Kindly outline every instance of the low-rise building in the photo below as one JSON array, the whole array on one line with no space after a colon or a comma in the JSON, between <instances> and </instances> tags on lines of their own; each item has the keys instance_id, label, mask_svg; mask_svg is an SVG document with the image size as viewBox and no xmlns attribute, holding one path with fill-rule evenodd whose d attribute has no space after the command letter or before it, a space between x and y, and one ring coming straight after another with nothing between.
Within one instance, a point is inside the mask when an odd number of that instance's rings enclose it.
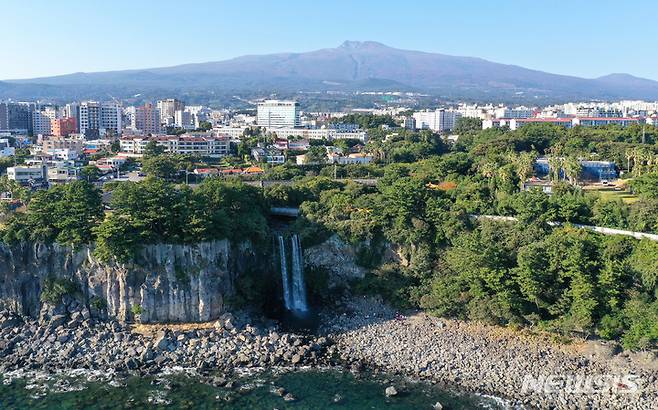
<instances>
[{"instance_id":1,"label":"low-rise building","mask_svg":"<svg viewBox=\"0 0 658 410\"><path fill-rule=\"evenodd\" d=\"M11 146L9 139L5 138L1 138L3 139L0 139L0 157L7 157L15 155L15 148Z\"/></svg>"},{"instance_id":2,"label":"low-rise building","mask_svg":"<svg viewBox=\"0 0 658 410\"><path fill-rule=\"evenodd\" d=\"M7 175L8 179L18 182L22 184L26 184L33 181L37 182L40 181L44 181L47 177L47 167L44 165L36 165L34 166L16 166L7 168Z\"/></svg>"},{"instance_id":3,"label":"low-rise building","mask_svg":"<svg viewBox=\"0 0 658 410\"><path fill-rule=\"evenodd\" d=\"M573 125L575 126L579 125L585 127L591 127L613 125L617 125L622 127L626 127L632 124L640 124L640 118L616 117L579 117L573 119Z\"/></svg>"},{"instance_id":4,"label":"low-rise building","mask_svg":"<svg viewBox=\"0 0 658 410\"><path fill-rule=\"evenodd\" d=\"M83 135L77 135L75 136L45 136L41 138L42 152L47 153L54 150L68 150L77 152L79 155L85 147L85 141Z\"/></svg>"},{"instance_id":5,"label":"low-rise building","mask_svg":"<svg viewBox=\"0 0 658 410\"><path fill-rule=\"evenodd\" d=\"M53 167L47 169L47 178L49 183L67 183L78 179L79 175L79 169L76 167L67 166L63 167Z\"/></svg>"},{"instance_id":6,"label":"low-rise building","mask_svg":"<svg viewBox=\"0 0 658 410\"><path fill-rule=\"evenodd\" d=\"M538 117L534 118L525 118L515 119L503 118L484 120L482 126L483 129L503 127L508 126L511 130L515 130L529 124L535 124L540 123L547 124L551 124L567 128L571 128L576 126L589 127L612 125L617 125L622 127L626 127L633 124L637 124L641 122L642 118L618 117L560 117L556 118L550 117Z\"/></svg>"},{"instance_id":7,"label":"low-rise building","mask_svg":"<svg viewBox=\"0 0 658 410\"><path fill-rule=\"evenodd\" d=\"M276 133L277 138L289 139L294 138L309 140L319 140L323 139L327 140L346 139L352 139L367 142L368 138L367 132L363 130L347 130L332 128L321 128L317 129L303 128L280 128L276 129L267 130Z\"/></svg>"},{"instance_id":8,"label":"low-rise building","mask_svg":"<svg viewBox=\"0 0 658 410\"><path fill-rule=\"evenodd\" d=\"M175 154L179 154L192 155L206 157L222 157L228 155L230 151L230 140L228 136L222 135L192 135L185 134L178 136L165 135L140 137L138 136L120 138L120 146L121 152L142 155L149 142L153 141L159 146L163 147L165 152Z\"/></svg>"},{"instance_id":9,"label":"low-rise building","mask_svg":"<svg viewBox=\"0 0 658 410\"><path fill-rule=\"evenodd\" d=\"M302 139L298 140L294 139L277 139L274 143L275 147L280 150L305 151L310 147L310 141Z\"/></svg>"},{"instance_id":10,"label":"low-rise building","mask_svg":"<svg viewBox=\"0 0 658 410\"><path fill-rule=\"evenodd\" d=\"M336 153L328 153L327 155L329 163L334 163L342 165L351 164L370 164L373 158L371 155L363 153L353 153L346 156Z\"/></svg>"},{"instance_id":11,"label":"low-rise building","mask_svg":"<svg viewBox=\"0 0 658 410\"><path fill-rule=\"evenodd\" d=\"M102 158L96 161L95 166L101 170L107 170L109 169L114 170L118 169L127 162L128 158L124 156L113 156L115 157Z\"/></svg>"},{"instance_id":12,"label":"low-rise building","mask_svg":"<svg viewBox=\"0 0 658 410\"><path fill-rule=\"evenodd\" d=\"M286 159L284 154L280 150L273 148L267 148L257 147L252 149L251 154L255 161L260 162L265 162L269 164L281 164L285 163Z\"/></svg>"},{"instance_id":13,"label":"low-rise building","mask_svg":"<svg viewBox=\"0 0 658 410\"><path fill-rule=\"evenodd\" d=\"M581 168L578 177L579 180L591 181L612 180L617 179L619 175L617 167L615 163L611 161L601 161L579 160L579 163ZM534 170L537 176L544 177L548 175L550 170L550 167L548 158L537 158L534 164ZM563 169L558 172L561 178L565 177Z\"/></svg>"},{"instance_id":14,"label":"low-rise building","mask_svg":"<svg viewBox=\"0 0 658 410\"><path fill-rule=\"evenodd\" d=\"M216 168L197 168L193 170L193 173L198 176L205 177L217 176L220 174L220 170Z\"/></svg>"},{"instance_id":15,"label":"low-rise building","mask_svg":"<svg viewBox=\"0 0 658 410\"><path fill-rule=\"evenodd\" d=\"M53 149L43 150L44 154L45 154L57 160L73 160L77 159L79 155L78 151L66 148L57 148Z\"/></svg>"}]
</instances>

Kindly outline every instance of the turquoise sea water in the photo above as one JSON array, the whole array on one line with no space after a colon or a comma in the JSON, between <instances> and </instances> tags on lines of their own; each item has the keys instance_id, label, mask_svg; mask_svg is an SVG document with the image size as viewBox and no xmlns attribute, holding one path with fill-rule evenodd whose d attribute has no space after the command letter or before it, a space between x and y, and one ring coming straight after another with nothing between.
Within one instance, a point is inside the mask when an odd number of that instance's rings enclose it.
<instances>
[{"instance_id":1,"label":"turquoise sea water","mask_svg":"<svg viewBox=\"0 0 658 410\"><path fill-rule=\"evenodd\" d=\"M111 382L98 375L90 377L88 373L55 377L35 376L20 378L4 377L0 389L0 408L5 409L238 409L429 409L438 401L447 409L496 409L505 408L501 401L476 395L458 393L424 383L416 383L400 379L386 379L379 376L368 375L357 377L349 373L332 370L309 370L289 372L267 372L239 378L232 389L200 383L198 376L179 374L155 377L130 377ZM281 387L296 397L295 401L287 402L274 391ZM394 397L386 398L384 392L385 388L391 384L396 386L400 394Z\"/></svg>"}]
</instances>

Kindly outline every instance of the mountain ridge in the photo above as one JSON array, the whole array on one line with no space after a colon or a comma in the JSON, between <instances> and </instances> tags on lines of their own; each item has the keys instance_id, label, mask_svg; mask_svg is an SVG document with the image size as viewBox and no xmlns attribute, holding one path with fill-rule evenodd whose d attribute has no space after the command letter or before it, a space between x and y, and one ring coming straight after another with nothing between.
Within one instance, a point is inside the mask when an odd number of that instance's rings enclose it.
<instances>
[{"instance_id":1,"label":"mountain ridge","mask_svg":"<svg viewBox=\"0 0 658 410\"><path fill-rule=\"evenodd\" d=\"M347 40L337 47L297 53L292 52L244 55L225 60L183 64L174 66L84 73L80 72L56 76L4 81L12 89L26 85L45 85L57 88L70 86L79 87L96 87L107 91L118 90L135 93L147 90L202 90L215 91L238 90L261 91L329 90L358 91L366 84L372 87L376 85L412 90L454 98L474 96L494 98L498 96L524 95L530 98L583 98L596 99L631 98L658 99L658 82L624 73L615 73L592 79L549 73L516 65L493 62L477 57L469 57L394 48L375 41L359 41Z\"/></svg>"}]
</instances>

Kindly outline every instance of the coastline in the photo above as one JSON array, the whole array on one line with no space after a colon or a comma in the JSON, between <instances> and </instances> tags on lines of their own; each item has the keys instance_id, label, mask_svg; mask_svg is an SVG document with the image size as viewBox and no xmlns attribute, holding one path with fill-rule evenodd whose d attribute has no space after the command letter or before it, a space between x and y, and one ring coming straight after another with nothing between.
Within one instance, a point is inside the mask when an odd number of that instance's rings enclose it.
<instances>
[{"instance_id":1,"label":"coastline","mask_svg":"<svg viewBox=\"0 0 658 410\"><path fill-rule=\"evenodd\" d=\"M612 345L599 342L576 342L569 344L559 344L546 335L457 320L440 319L424 313L416 313L401 320L394 319L390 309L372 298L351 301L349 310L340 316L325 332L329 334L342 358L356 367L363 366L385 372L404 375L482 394L488 394L507 399L515 407L568 409L589 408L624 409L653 409L658 401L658 361L653 353L617 352ZM623 376L628 374L639 376L639 391L633 392L623 388L587 390L587 385L579 385L556 386L552 389L537 389L538 385L527 382L526 377L545 381L552 375L571 377L581 381L604 375Z\"/></svg>"},{"instance_id":2,"label":"coastline","mask_svg":"<svg viewBox=\"0 0 658 410\"><path fill-rule=\"evenodd\" d=\"M30 370L56 373L64 370L85 369L113 374L154 375L166 373L173 368L194 370L207 384L231 388L234 374L267 369L342 368L358 375L365 371L405 377L456 390L504 399L508 407L570 409L574 408L651 409L658 398L655 388L657 372L655 356L637 354L617 353L610 346L595 342L558 344L545 335L455 320L438 319L423 313L417 313L400 320L395 318L395 311L375 298L354 298L344 302L342 311L336 309L321 315L323 325L315 336L288 333L267 322L253 325L248 315L226 314L216 321L200 324L128 326L113 321L95 322L81 314L67 321L57 318L47 323L28 321L6 312L0 314L0 374L28 374ZM525 375L536 377L553 374L582 375L619 374L634 373L643 380L642 391L638 393L603 391L585 395L557 389L552 392L523 390Z\"/></svg>"}]
</instances>

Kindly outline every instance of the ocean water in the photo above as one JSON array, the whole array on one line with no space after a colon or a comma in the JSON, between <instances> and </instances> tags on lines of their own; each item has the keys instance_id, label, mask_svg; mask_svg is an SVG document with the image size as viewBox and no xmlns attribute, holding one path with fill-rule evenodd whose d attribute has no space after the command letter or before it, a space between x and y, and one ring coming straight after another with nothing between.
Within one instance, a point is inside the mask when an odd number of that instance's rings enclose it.
<instances>
[{"instance_id":1,"label":"ocean water","mask_svg":"<svg viewBox=\"0 0 658 410\"><path fill-rule=\"evenodd\" d=\"M100 373L82 371L58 375L31 374L27 375L4 374L0 386L0 409L9 409L232 409L432 409L437 400L447 409L501 409L506 407L504 402L493 398L457 392L423 383L371 375L356 377L350 373L333 370L269 371L239 377L232 388L217 387L201 382L198 376L180 371L158 376L120 378ZM295 401L287 402L274 391L281 387L295 396ZM384 393L385 388L393 383L399 391L399 396L387 398Z\"/></svg>"}]
</instances>

